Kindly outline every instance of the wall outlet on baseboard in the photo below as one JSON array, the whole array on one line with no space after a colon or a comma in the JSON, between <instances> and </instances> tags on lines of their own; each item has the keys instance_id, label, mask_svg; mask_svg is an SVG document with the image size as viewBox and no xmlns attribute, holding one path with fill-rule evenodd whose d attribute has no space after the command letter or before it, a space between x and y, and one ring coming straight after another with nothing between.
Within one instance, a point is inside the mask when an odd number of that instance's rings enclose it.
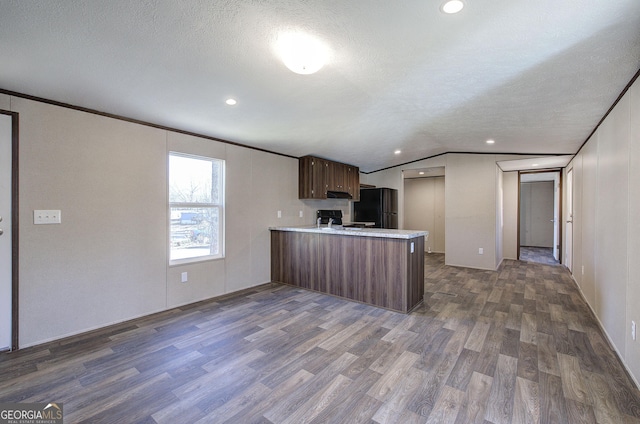
<instances>
[{"instance_id":1,"label":"wall outlet on baseboard","mask_svg":"<svg viewBox=\"0 0 640 424\"><path fill-rule=\"evenodd\" d=\"M302 218L303 218L303 212L301 209L299 212L299 217Z\"/></svg>"},{"instance_id":2,"label":"wall outlet on baseboard","mask_svg":"<svg viewBox=\"0 0 640 424\"><path fill-rule=\"evenodd\" d=\"M188 273L186 272L182 272L181 275L181 281L182 283L186 283L188 280Z\"/></svg>"},{"instance_id":3,"label":"wall outlet on baseboard","mask_svg":"<svg viewBox=\"0 0 640 424\"><path fill-rule=\"evenodd\" d=\"M481 255L483 255L484 251L482 247L481 246L478 250L478 254Z\"/></svg>"},{"instance_id":4,"label":"wall outlet on baseboard","mask_svg":"<svg viewBox=\"0 0 640 424\"><path fill-rule=\"evenodd\" d=\"M278 218L282 218L282 211L280 210L277 211L277 216Z\"/></svg>"}]
</instances>

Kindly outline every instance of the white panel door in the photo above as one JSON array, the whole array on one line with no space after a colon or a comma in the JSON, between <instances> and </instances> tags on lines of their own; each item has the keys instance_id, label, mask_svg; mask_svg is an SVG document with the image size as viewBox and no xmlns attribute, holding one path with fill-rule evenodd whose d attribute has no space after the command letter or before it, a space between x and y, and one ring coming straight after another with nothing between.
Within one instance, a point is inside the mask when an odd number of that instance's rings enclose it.
<instances>
[{"instance_id":1,"label":"white panel door","mask_svg":"<svg viewBox=\"0 0 640 424\"><path fill-rule=\"evenodd\" d=\"M12 147L12 116L0 113L0 230L0 344L0 350L9 350L11 346L12 310L12 247L11 224L11 181L12 157L11 153Z\"/></svg>"},{"instance_id":2,"label":"white panel door","mask_svg":"<svg viewBox=\"0 0 640 424\"><path fill-rule=\"evenodd\" d=\"M564 263L567 268L572 271L573 241L573 169L569 169L567 173L566 192L566 203L567 209L566 213L567 217L564 245L565 251L565 259Z\"/></svg>"}]
</instances>

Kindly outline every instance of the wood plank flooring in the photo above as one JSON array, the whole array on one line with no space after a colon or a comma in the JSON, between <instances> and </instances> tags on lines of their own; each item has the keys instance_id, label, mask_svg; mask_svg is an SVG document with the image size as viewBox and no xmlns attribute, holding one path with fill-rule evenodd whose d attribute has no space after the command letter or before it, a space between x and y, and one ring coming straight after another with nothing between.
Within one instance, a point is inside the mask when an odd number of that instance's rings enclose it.
<instances>
[{"instance_id":1,"label":"wood plank flooring","mask_svg":"<svg viewBox=\"0 0 640 424\"><path fill-rule=\"evenodd\" d=\"M443 255L432 254L425 257L425 303L409 315L405 315L283 285L269 285L150 316L64 340L0 356L0 402L63 402L66 423L465 423L640 423L640 394L608 344L564 267L507 260L498 272L444 266Z\"/></svg>"}]
</instances>

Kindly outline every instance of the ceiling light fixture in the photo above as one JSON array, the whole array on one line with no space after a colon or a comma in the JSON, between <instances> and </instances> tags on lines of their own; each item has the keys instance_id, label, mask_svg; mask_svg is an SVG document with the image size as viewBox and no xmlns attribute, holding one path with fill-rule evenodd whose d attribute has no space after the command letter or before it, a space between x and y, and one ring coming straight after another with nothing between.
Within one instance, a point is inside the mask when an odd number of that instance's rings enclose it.
<instances>
[{"instance_id":1,"label":"ceiling light fixture","mask_svg":"<svg viewBox=\"0 0 640 424\"><path fill-rule=\"evenodd\" d=\"M492 139L488 139L490 140L486 140L486 144L493 144L496 142Z\"/></svg>"},{"instance_id":2,"label":"ceiling light fixture","mask_svg":"<svg viewBox=\"0 0 640 424\"><path fill-rule=\"evenodd\" d=\"M532 166L535 167L539 166L539 164L537 163L533 163Z\"/></svg>"},{"instance_id":3,"label":"ceiling light fixture","mask_svg":"<svg viewBox=\"0 0 640 424\"><path fill-rule=\"evenodd\" d=\"M419 175L423 175L426 173L422 171L421 172L420 170Z\"/></svg>"},{"instance_id":4,"label":"ceiling light fixture","mask_svg":"<svg viewBox=\"0 0 640 424\"><path fill-rule=\"evenodd\" d=\"M226 104L232 106L237 104L237 101L235 99L231 98L230 98L225 101Z\"/></svg>"},{"instance_id":5,"label":"ceiling light fixture","mask_svg":"<svg viewBox=\"0 0 640 424\"><path fill-rule=\"evenodd\" d=\"M395 150L394 153L395 155L399 155L401 152L401 150Z\"/></svg>"},{"instance_id":6,"label":"ceiling light fixture","mask_svg":"<svg viewBox=\"0 0 640 424\"><path fill-rule=\"evenodd\" d=\"M464 7L464 3L460 0L452 0L445 2L441 7L442 12L449 14L454 14L460 12Z\"/></svg>"},{"instance_id":7,"label":"ceiling light fixture","mask_svg":"<svg viewBox=\"0 0 640 424\"><path fill-rule=\"evenodd\" d=\"M320 40L310 35L299 32L288 32L279 35L276 45L276 50L286 66L292 71L296 73L305 75L312 74L318 71L323 67L329 56L329 48Z\"/></svg>"}]
</instances>

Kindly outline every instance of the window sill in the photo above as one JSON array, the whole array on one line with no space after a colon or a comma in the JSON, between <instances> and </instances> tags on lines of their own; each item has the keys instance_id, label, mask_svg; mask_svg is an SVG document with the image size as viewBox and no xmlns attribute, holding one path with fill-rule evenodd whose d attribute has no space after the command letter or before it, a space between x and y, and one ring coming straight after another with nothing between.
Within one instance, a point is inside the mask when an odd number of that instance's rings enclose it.
<instances>
[{"instance_id":1,"label":"window sill","mask_svg":"<svg viewBox=\"0 0 640 424\"><path fill-rule=\"evenodd\" d=\"M170 268L173 267L192 264L204 262L208 262L222 260L226 258L223 256L204 256L200 257L170 260L168 264Z\"/></svg>"}]
</instances>

